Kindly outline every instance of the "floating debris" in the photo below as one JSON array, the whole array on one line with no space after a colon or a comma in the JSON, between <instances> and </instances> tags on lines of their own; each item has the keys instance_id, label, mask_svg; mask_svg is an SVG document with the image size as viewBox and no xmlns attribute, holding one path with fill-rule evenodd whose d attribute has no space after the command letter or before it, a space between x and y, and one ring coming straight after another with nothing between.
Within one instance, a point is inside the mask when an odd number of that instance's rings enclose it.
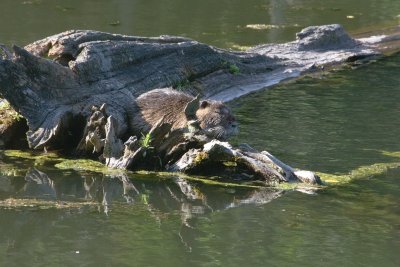
<instances>
[{"instance_id":1,"label":"floating debris","mask_svg":"<svg viewBox=\"0 0 400 267\"><path fill-rule=\"evenodd\" d=\"M34 0L32 1L24 1L20 4L25 5L37 5L42 4L42 0Z\"/></svg>"},{"instance_id":2,"label":"floating debris","mask_svg":"<svg viewBox=\"0 0 400 267\"><path fill-rule=\"evenodd\" d=\"M122 23L118 20L110 23L108 24L111 26L118 26Z\"/></svg>"},{"instance_id":3,"label":"floating debris","mask_svg":"<svg viewBox=\"0 0 400 267\"><path fill-rule=\"evenodd\" d=\"M240 51L246 51L251 48L253 47L249 46L245 46L236 44L232 44L231 47L232 49Z\"/></svg>"},{"instance_id":4,"label":"floating debris","mask_svg":"<svg viewBox=\"0 0 400 267\"><path fill-rule=\"evenodd\" d=\"M247 27L246 28L258 30L263 30L274 29L278 29L282 27L278 25L264 24L249 24L245 26Z\"/></svg>"},{"instance_id":5,"label":"floating debris","mask_svg":"<svg viewBox=\"0 0 400 267\"><path fill-rule=\"evenodd\" d=\"M265 24L249 24L244 27L246 28L256 30L265 30L276 29L280 29L294 27L300 27L300 25L299 24L285 25L266 24Z\"/></svg>"}]
</instances>

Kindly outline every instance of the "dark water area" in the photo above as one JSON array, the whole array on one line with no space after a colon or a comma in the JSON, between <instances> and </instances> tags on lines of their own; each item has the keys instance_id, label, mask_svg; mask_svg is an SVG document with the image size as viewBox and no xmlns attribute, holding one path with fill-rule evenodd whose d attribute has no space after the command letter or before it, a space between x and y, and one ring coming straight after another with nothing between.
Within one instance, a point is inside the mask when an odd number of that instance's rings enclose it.
<instances>
[{"instance_id":1,"label":"dark water area","mask_svg":"<svg viewBox=\"0 0 400 267\"><path fill-rule=\"evenodd\" d=\"M240 133L232 142L237 144L245 142L258 149L267 150L291 166L323 173L327 177L348 177L347 181L330 185L314 194L307 194L296 191L219 185L206 183L183 176L167 174L120 173L104 174L95 171L79 170L78 166L63 168L56 164L57 160L27 157L11 151L0 151L0 266L400 266L400 104L400 54L356 68L349 67L302 78L245 96L230 103L240 123ZM252 46L261 43L293 40L295 32L310 24L342 23L349 32L395 25L399 22L400 1L379 0L357 1L167 1L61 1L39 0L25 1L3 0L0 4L0 43L23 45L43 37L69 29L90 29L134 35L154 36L162 34L184 35L220 47Z\"/></svg>"}]
</instances>

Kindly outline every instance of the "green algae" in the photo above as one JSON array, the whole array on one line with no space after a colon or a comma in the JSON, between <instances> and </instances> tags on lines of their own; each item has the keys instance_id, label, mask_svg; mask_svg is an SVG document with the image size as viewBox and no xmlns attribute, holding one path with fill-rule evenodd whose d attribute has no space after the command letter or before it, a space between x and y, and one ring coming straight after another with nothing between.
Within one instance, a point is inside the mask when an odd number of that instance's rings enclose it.
<instances>
[{"instance_id":1,"label":"green algae","mask_svg":"<svg viewBox=\"0 0 400 267\"><path fill-rule=\"evenodd\" d=\"M16 199L14 198L9 198L4 200L0 200L0 209L13 209L20 208L37 210L50 209L78 209L87 206L97 206L99 203L89 201L83 202L59 201L55 201L38 199L32 198L33 199L27 198Z\"/></svg>"},{"instance_id":2,"label":"green algae","mask_svg":"<svg viewBox=\"0 0 400 267\"><path fill-rule=\"evenodd\" d=\"M102 163L94 160L86 159L68 159L61 157L56 153L49 152L47 153L41 153L29 151L10 150L6 150L2 152L7 158L17 158L29 160L33 160L35 166L41 165L50 165L61 170L74 170L80 172L91 172L114 176L123 175L136 179L141 175L145 179L156 176L159 179L170 179L174 177L182 178L191 181L200 182L207 185L212 185L226 187L257 188L262 188L269 187L284 190L317 190L330 185L338 185L350 182L357 179L367 179L374 176L386 173L389 169L396 168L400 168L400 162L377 163L370 165L360 167L345 174L335 174L316 172L321 178L323 182L323 186L314 185L310 185L302 183L284 183L267 185L259 181L241 182L231 182L216 176L195 176L182 173L161 172L147 171L140 171L132 172L124 170L109 168ZM0 166L1 167L0 174L8 176L19 176L24 175L24 170L8 163L1 163ZM379 151L382 155L397 159L400 159L400 152Z\"/></svg>"},{"instance_id":3,"label":"green algae","mask_svg":"<svg viewBox=\"0 0 400 267\"><path fill-rule=\"evenodd\" d=\"M11 107L11 105L6 100L2 100L0 103L0 125L4 124L5 125L9 125L16 121L21 121L19 120L23 119L23 116L21 115Z\"/></svg>"},{"instance_id":4,"label":"green algae","mask_svg":"<svg viewBox=\"0 0 400 267\"><path fill-rule=\"evenodd\" d=\"M237 65L233 64L230 64L228 68L230 73L234 75L236 75L240 73L240 69Z\"/></svg>"},{"instance_id":5,"label":"green algae","mask_svg":"<svg viewBox=\"0 0 400 267\"><path fill-rule=\"evenodd\" d=\"M396 158L400 158L400 151L391 152L389 151L380 151L382 155L391 157Z\"/></svg>"},{"instance_id":6,"label":"green algae","mask_svg":"<svg viewBox=\"0 0 400 267\"><path fill-rule=\"evenodd\" d=\"M366 179L370 178L374 176L381 175L387 172L388 170L396 168L400 168L400 162L390 162L388 163L377 163L370 165L362 166L352 171L347 174L337 174L317 173L321 178L326 185L341 184L348 183L354 180L361 179ZM396 158L400 158L400 152L396 152L380 151L382 155L388 156Z\"/></svg>"},{"instance_id":7,"label":"green algae","mask_svg":"<svg viewBox=\"0 0 400 267\"><path fill-rule=\"evenodd\" d=\"M87 171L101 173L106 174L114 170L107 167L103 164L99 162L93 160L87 159L65 159L60 162L54 165L56 168L65 170L66 169L70 169L78 171Z\"/></svg>"},{"instance_id":8,"label":"green algae","mask_svg":"<svg viewBox=\"0 0 400 267\"><path fill-rule=\"evenodd\" d=\"M41 152L31 151L11 150L6 150L3 152L5 156L18 158L27 159L38 161L43 160L62 160L63 158L53 152L45 152L47 153Z\"/></svg>"},{"instance_id":9,"label":"green algae","mask_svg":"<svg viewBox=\"0 0 400 267\"><path fill-rule=\"evenodd\" d=\"M28 160L33 160L35 166L51 165L59 169L65 170L70 169L70 170L95 172L105 174L114 174L124 172L124 171L116 169L109 168L102 163L94 160L86 159L71 159L60 157L57 153L53 152L39 152L31 151L9 150L4 150L4 155L9 158L16 158Z\"/></svg>"}]
</instances>

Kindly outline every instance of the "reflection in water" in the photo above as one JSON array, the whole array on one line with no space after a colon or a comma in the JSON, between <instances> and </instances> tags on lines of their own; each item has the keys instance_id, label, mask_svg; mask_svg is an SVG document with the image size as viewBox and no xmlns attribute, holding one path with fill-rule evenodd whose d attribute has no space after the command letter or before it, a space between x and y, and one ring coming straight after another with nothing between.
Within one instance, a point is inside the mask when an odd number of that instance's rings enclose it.
<instances>
[{"instance_id":1,"label":"reflection in water","mask_svg":"<svg viewBox=\"0 0 400 267\"><path fill-rule=\"evenodd\" d=\"M144 207L160 228L165 216L178 212L180 216L181 225L177 234L180 240L188 251L192 250L193 235L196 231L197 218L217 211L229 209L248 204L265 204L282 195L282 191L271 189L233 188L227 189L216 186L207 186L203 184L197 184L180 177L158 181L130 178L125 174L110 177L105 175L73 173L73 177L61 177L59 172L53 176L33 167L27 171L25 177L0 177L1 184L5 184L4 180L8 180L9 186L2 186L9 189L0 193L2 198L39 199L57 201L72 201L96 203L98 212L104 212L107 216L112 216L112 209L122 209L128 205L139 205ZM85 210L77 208L76 212L82 212ZM62 214L63 218L69 214Z\"/></svg>"},{"instance_id":2,"label":"reflection in water","mask_svg":"<svg viewBox=\"0 0 400 267\"><path fill-rule=\"evenodd\" d=\"M49 196L54 198L55 197L59 198L61 196L57 194L58 191L53 180L49 178L47 174L45 173L40 171L35 168L30 168L25 177L26 182L22 189L22 190L25 194L34 195L38 195Z\"/></svg>"},{"instance_id":3,"label":"reflection in water","mask_svg":"<svg viewBox=\"0 0 400 267\"><path fill-rule=\"evenodd\" d=\"M1 186L9 189L1 193L2 198L32 198L57 201L95 201L103 212L108 215L114 202L132 204L139 202L146 205L151 211L166 212L177 210L182 214L182 223L189 226L188 221L195 216L217 211L236 207L246 204L265 204L282 195L281 190L267 188L263 189L242 188L238 189L233 188L221 190L218 186L207 186L190 181L178 176L162 181L148 181L131 179L125 174L111 176L103 175L91 175L74 173L74 180L69 177L62 177L57 173L54 178L34 167L28 170L24 178L20 177L3 177L9 181L9 186Z\"/></svg>"},{"instance_id":4,"label":"reflection in water","mask_svg":"<svg viewBox=\"0 0 400 267\"><path fill-rule=\"evenodd\" d=\"M294 193L265 205L248 205L244 208L232 208L240 205L264 203L279 196L280 192L204 185L179 178L164 180L154 177L107 177L92 173L61 171L41 166L36 169L20 171L33 164L14 158L15 171L7 174L0 165L0 200L11 198L96 203L96 207L35 209L29 207L0 208L0 266L95 266L369 266L400 266L400 228L400 168L338 187L329 188L314 196ZM117 0L80 1L42 0L26 1L2 0L0 4L0 43L23 45L55 33L70 29L90 29L134 35L156 36L162 34L184 35L219 47L252 46L261 43L290 41L301 27L320 24L341 23L349 32L364 31L367 27L398 25L399 0L367 0L362 2L343 0L309 1L291 0L211 1L178 0L170 1ZM399 73L400 55L353 71L347 70L315 79L304 79L249 96L232 103L242 126L238 142L249 142L252 146L269 150L294 166L330 173L347 174L350 170L380 162L397 162L398 158L383 155L377 151L400 151ZM247 24L283 25L277 28L258 30L244 28ZM117 20L121 24L109 25Z\"/></svg>"},{"instance_id":5,"label":"reflection in water","mask_svg":"<svg viewBox=\"0 0 400 267\"><path fill-rule=\"evenodd\" d=\"M399 55L351 71L345 70L322 76L318 79L305 78L245 97L232 103L242 126L238 142L248 141L253 146L272 151L291 165L346 177L363 177L339 186L331 186L313 196L297 193L291 193L277 199L281 192L246 188L209 185L171 175L168 179L154 175L142 175L109 177L86 171L59 170L40 160L34 166L31 159L0 155L0 200L11 198L24 199L34 198L61 202L96 203L76 208L42 209L26 207L0 208L0 257L2 266L25 266L28 261L34 266L133 266L213 266L399 266L400 230L400 168L396 168L400 146L398 140L400 125ZM383 167L374 163L390 163L393 169L371 170L360 166ZM276 199L266 205L253 205L268 202L272 199ZM346 175L352 170L356 170L355 174ZM28 170L30 165L37 168Z\"/></svg>"}]
</instances>

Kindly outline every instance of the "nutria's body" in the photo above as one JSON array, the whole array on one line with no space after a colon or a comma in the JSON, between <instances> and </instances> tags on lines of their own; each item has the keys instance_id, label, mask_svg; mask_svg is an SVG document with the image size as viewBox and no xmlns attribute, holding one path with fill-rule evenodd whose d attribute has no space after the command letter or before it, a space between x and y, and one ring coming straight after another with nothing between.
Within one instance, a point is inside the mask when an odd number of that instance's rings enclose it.
<instances>
[{"instance_id":1,"label":"nutria's body","mask_svg":"<svg viewBox=\"0 0 400 267\"><path fill-rule=\"evenodd\" d=\"M187 119L185 113L185 109L188 103L192 101L195 97L170 89L155 89L139 96L134 103L131 125L132 130L135 134L146 133L151 129L151 127L163 117L165 121L172 124L172 129L185 128L187 125ZM199 107L196 112L196 116L200 126L209 137L224 140L237 133L238 129L236 121L229 108L219 101L205 100L199 102Z\"/></svg>"}]
</instances>

